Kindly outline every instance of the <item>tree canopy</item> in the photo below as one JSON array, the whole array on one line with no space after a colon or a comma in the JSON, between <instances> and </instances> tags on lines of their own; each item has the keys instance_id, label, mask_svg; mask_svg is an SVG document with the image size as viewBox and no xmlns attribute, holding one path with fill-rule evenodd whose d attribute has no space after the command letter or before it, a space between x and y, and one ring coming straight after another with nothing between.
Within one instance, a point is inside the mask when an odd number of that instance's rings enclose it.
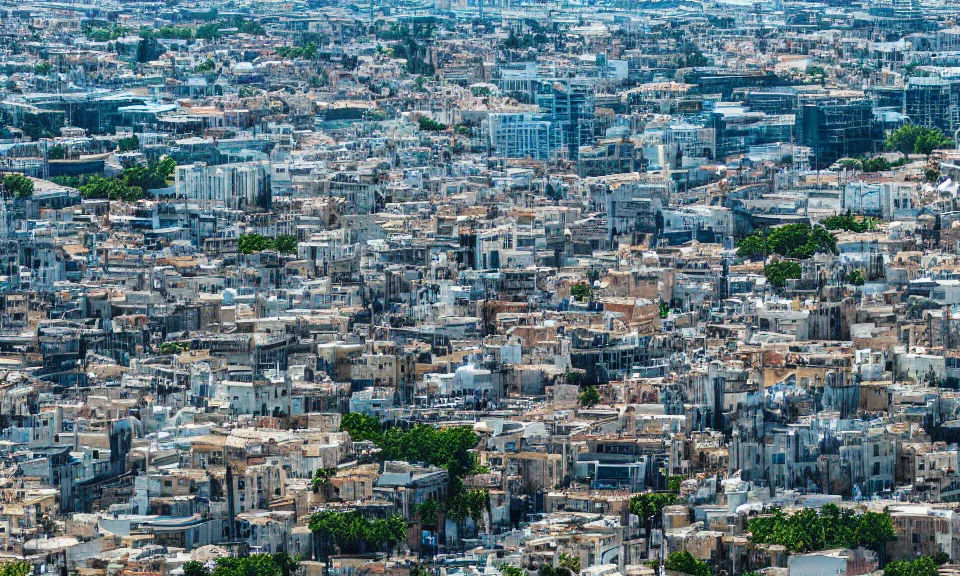
<instances>
[{"instance_id":1,"label":"tree canopy","mask_svg":"<svg viewBox=\"0 0 960 576\"><path fill-rule=\"evenodd\" d=\"M601 399L601 396L598 390L595 386L590 385L583 388L578 396L578 400L581 406L588 408L592 407L600 403Z\"/></svg>"},{"instance_id":2,"label":"tree canopy","mask_svg":"<svg viewBox=\"0 0 960 576\"><path fill-rule=\"evenodd\" d=\"M280 234L273 238L255 233L248 233L240 235L238 246L238 251L243 254L250 254L257 252L268 250L275 250L281 253L286 254L296 253L298 243L295 236L287 234Z\"/></svg>"},{"instance_id":3,"label":"tree canopy","mask_svg":"<svg viewBox=\"0 0 960 576\"><path fill-rule=\"evenodd\" d=\"M125 183L123 179L119 178L108 178L101 176L93 176L84 184L79 189L82 196L87 199L100 199L119 200L131 202L141 199L143 196L143 189L137 186L131 186Z\"/></svg>"},{"instance_id":4,"label":"tree canopy","mask_svg":"<svg viewBox=\"0 0 960 576\"><path fill-rule=\"evenodd\" d=\"M28 576L31 571L31 564L24 560L14 560L10 561L7 561L0 564L0 576Z\"/></svg>"},{"instance_id":5,"label":"tree canopy","mask_svg":"<svg viewBox=\"0 0 960 576\"><path fill-rule=\"evenodd\" d=\"M874 218L858 218L853 216L849 211L847 214L830 216L822 220L821 223L827 230L843 230L861 233L873 230L875 229L878 221Z\"/></svg>"},{"instance_id":6,"label":"tree canopy","mask_svg":"<svg viewBox=\"0 0 960 576\"><path fill-rule=\"evenodd\" d=\"M747 523L752 542L783 545L792 553L801 553L834 548L854 548L861 546L878 551L895 538L895 530L889 514L866 511L860 515L849 509L842 509L832 504L827 504L819 511L807 508L788 516L779 509L775 509L772 514L752 519Z\"/></svg>"},{"instance_id":7,"label":"tree canopy","mask_svg":"<svg viewBox=\"0 0 960 576\"><path fill-rule=\"evenodd\" d=\"M935 149L951 148L954 142L937 128L929 128L908 123L897 130L887 138L885 143L887 148L906 154L912 153L929 155Z\"/></svg>"},{"instance_id":8,"label":"tree canopy","mask_svg":"<svg viewBox=\"0 0 960 576\"><path fill-rule=\"evenodd\" d=\"M329 479L336 475L336 468L322 468L322 467L315 470L312 480L311 485L314 492L319 492L320 487L330 482Z\"/></svg>"},{"instance_id":9,"label":"tree canopy","mask_svg":"<svg viewBox=\"0 0 960 576\"><path fill-rule=\"evenodd\" d=\"M137 150L139 147L139 141L138 137L134 135L129 137L120 138L118 141L118 151L122 153Z\"/></svg>"},{"instance_id":10,"label":"tree canopy","mask_svg":"<svg viewBox=\"0 0 960 576\"><path fill-rule=\"evenodd\" d=\"M580 302L584 302L590 298L592 291L589 285L584 282L571 285L570 293L573 298Z\"/></svg>"},{"instance_id":11,"label":"tree canopy","mask_svg":"<svg viewBox=\"0 0 960 576\"><path fill-rule=\"evenodd\" d=\"M406 539L406 524L401 515L394 515L384 518L369 520L359 511L346 512L322 511L312 515L309 524L310 529L327 543L335 545L341 553L364 553L370 550L380 550L387 545L391 546Z\"/></svg>"},{"instance_id":12,"label":"tree canopy","mask_svg":"<svg viewBox=\"0 0 960 576\"><path fill-rule=\"evenodd\" d=\"M579 574L581 568L580 557L565 553L561 553L558 562L559 566L567 569L573 573L574 575Z\"/></svg>"},{"instance_id":13,"label":"tree canopy","mask_svg":"<svg viewBox=\"0 0 960 576\"><path fill-rule=\"evenodd\" d=\"M26 199L32 196L35 188L32 180L24 175L17 173L11 173L5 175L2 180L4 194L19 199Z\"/></svg>"},{"instance_id":14,"label":"tree canopy","mask_svg":"<svg viewBox=\"0 0 960 576\"><path fill-rule=\"evenodd\" d=\"M693 576L712 576L712 571L708 564L692 556L689 552L684 550L672 552L668 555L665 564L665 569Z\"/></svg>"},{"instance_id":15,"label":"tree canopy","mask_svg":"<svg viewBox=\"0 0 960 576\"><path fill-rule=\"evenodd\" d=\"M800 279L802 271L800 263L789 260L781 260L769 264L764 267L764 274L767 280L775 287L782 287L786 285L788 279Z\"/></svg>"},{"instance_id":16,"label":"tree canopy","mask_svg":"<svg viewBox=\"0 0 960 576\"><path fill-rule=\"evenodd\" d=\"M855 286L861 286L865 284L866 278L864 274L861 270L857 269L849 272L846 276L846 281L851 284Z\"/></svg>"},{"instance_id":17,"label":"tree canopy","mask_svg":"<svg viewBox=\"0 0 960 576\"><path fill-rule=\"evenodd\" d=\"M299 567L298 560L283 552L273 554L254 554L243 557L220 557L216 559L216 565L212 572L212 576L288 576ZM189 562L184 565L185 576L205 576L210 573L205 566L197 562Z\"/></svg>"},{"instance_id":18,"label":"tree canopy","mask_svg":"<svg viewBox=\"0 0 960 576\"><path fill-rule=\"evenodd\" d=\"M431 425L420 424L407 431L397 428L391 428L384 433L380 443L381 457L385 460L401 460L409 462L420 462L446 468L454 483L476 467L475 457L469 450L475 447L479 439L470 427L462 426L439 429Z\"/></svg>"},{"instance_id":19,"label":"tree canopy","mask_svg":"<svg viewBox=\"0 0 960 576\"><path fill-rule=\"evenodd\" d=\"M431 498L418 505L416 511L417 516L420 520L421 524L424 528L432 529L437 527L439 515L442 509L440 504L435 500Z\"/></svg>"},{"instance_id":20,"label":"tree canopy","mask_svg":"<svg viewBox=\"0 0 960 576\"><path fill-rule=\"evenodd\" d=\"M937 576L938 572L938 564L932 559L926 556L922 556L912 561L902 560L891 562L884 567L884 576Z\"/></svg>"},{"instance_id":21,"label":"tree canopy","mask_svg":"<svg viewBox=\"0 0 960 576\"><path fill-rule=\"evenodd\" d=\"M448 471L453 488L452 496L456 496L461 486L460 481L464 475L475 473L479 470L475 455L469 451L477 445L479 438L469 426L457 426L439 429L431 425L419 424L407 431L396 427L384 431L381 423L373 416L354 413L348 413L341 420L341 431L349 432L354 441L372 440L381 450L379 455L381 459L423 463L444 468Z\"/></svg>"},{"instance_id":22,"label":"tree canopy","mask_svg":"<svg viewBox=\"0 0 960 576\"><path fill-rule=\"evenodd\" d=\"M447 130L448 126L444 124L432 119L427 117L421 116L418 120L418 124L420 129L426 131L442 131Z\"/></svg>"},{"instance_id":23,"label":"tree canopy","mask_svg":"<svg viewBox=\"0 0 960 576\"><path fill-rule=\"evenodd\" d=\"M771 254L778 254L784 257L802 259L810 258L817 253L836 253L836 240L828 230L821 226L812 227L806 223L797 223L770 228L745 237L738 242L738 256L746 258L766 257Z\"/></svg>"},{"instance_id":24,"label":"tree canopy","mask_svg":"<svg viewBox=\"0 0 960 576\"><path fill-rule=\"evenodd\" d=\"M645 525L657 525L661 524L663 511L666 506L672 505L676 502L677 498L676 494L668 493L647 492L633 495L630 499L629 506L630 513L638 516Z\"/></svg>"},{"instance_id":25,"label":"tree canopy","mask_svg":"<svg viewBox=\"0 0 960 576\"><path fill-rule=\"evenodd\" d=\"M340 431L349 433L352 440L356 442L365 441L372 441L377 444L382 441L383 433L382 426L379 420L373 416L355 412L344 414L340 421Z\"/></svg>"},{"instance_id":26,"label":"tree canopy","mask_svg":"<svg viewBox=\"0 0 960 576\"><path fill-rule=\"evenodd\" d=\"M196 561L188 561L183 566L184 576L209 576L210 572L203 563Z\"/></svg>"}]
</instances>

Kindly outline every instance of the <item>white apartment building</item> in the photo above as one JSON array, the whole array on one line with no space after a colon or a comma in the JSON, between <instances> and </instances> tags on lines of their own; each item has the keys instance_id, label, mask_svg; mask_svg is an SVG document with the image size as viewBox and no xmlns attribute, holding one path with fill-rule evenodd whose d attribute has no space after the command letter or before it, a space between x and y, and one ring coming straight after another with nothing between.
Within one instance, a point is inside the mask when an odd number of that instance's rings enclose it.
<instances>
[{"instance_id":1,"label":"white apartment building","mask_svg":"<svg viewBox=\"0 0 960 576\"><path fill-rule=\"evenodd\" d=\"M177 195L187 199L223 205L232 209L241 209L253 205L270 207L270 182L268 165L261 163L242 163L210 166L202 164L178 166L175 173L176 181L175 187Z\"/></svg>"}]
</instances>

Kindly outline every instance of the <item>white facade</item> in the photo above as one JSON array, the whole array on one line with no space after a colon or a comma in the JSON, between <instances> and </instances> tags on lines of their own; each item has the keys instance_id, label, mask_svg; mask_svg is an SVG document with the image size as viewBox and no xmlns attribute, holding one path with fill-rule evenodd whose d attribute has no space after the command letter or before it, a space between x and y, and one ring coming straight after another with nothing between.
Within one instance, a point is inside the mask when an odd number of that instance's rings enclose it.
<instances>
[{"instance_id":1,"label":"white facade","mask_svg":"<svg viewBox=\"0 0 960 576\"><path fill-rule=\"evenodd\" d=\"M536 119L534 115L529 113L495 113L488 116L488 131L491 151L494 156L509 158L524 158L529 157L540 160L547 160L550 155L550 138L551 122Z\"/></svg>"},{"instance_id":2,"label":"white facade","mask_svg":"<svg viewBox=\"0 0 960 576\"><path fill-rule=\"evenodd\" d=\"M841 199L841 210L845 212L849 210L856 215L873 216L888 220L904 217L911 217L916 215L916 203L917 187L915 183L905 182L884 182L870 183L856 180L845 185Z\"/></svg>"},{"instance_id":3,"label":"white facade","mask_svg":"<svg viewBox=\"0 0 960 576\"><path fill-rule=\"evenodd\" d=\"M231 209L242 209L248 206L261 205L265 203L264 195L269 196L269 175L265 164L230 164L211 166L199 164L178 166L175 173L176 179L175 189L178 196L192 200L221 204Z\"/></svg>"}]
</instances>

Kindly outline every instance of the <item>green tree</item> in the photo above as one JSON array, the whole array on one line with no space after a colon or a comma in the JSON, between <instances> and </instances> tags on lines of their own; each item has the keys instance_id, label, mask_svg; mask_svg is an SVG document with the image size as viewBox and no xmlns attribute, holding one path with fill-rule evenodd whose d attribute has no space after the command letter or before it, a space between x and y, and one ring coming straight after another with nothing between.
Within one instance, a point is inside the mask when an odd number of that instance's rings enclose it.
<instances>
[{"instance_id":1,"label":"green tree","mask_svg":"<svg viewBox=\"0 0 960 576\"><path fill-rule=\"evenodd\" d=\"M249 233L243 234L239 237L238 247L238 251L243 254L250 254L257 252L275 249L275 241L271 238L255 233Z\"/></svg>"},{"instance_id":2,"label":"green tree","mask_svg":"<svg viewBox=\"0 0 960 576\"><path fill-rule=\"evenodd\" d=\"M31 573L32 569L30 562L23 560L8 560L0 564L0 576L27 576Z\"/></svg>"},{"instance_id":3,"label":"green tree","mask_svg":"<svg viewBox=\"0 0 960 576\"><path fill-rule=\"evenodd\" d=\"M266 34L266 31L264 27L256 21L243 19L243 18L239 16L235 18L233 23L240 33L248 34L256 36L262 36Z\"/></svg>"},{"instance_id":4,"label":"green tree","mask_svg":"<svg viewBox=\"0 0 960 576\"><path fill-rule=\"evenodd\" d=\"M35 74L40 75L45 75L49 74L52 70L52 65L48 62L41 62L35 65L34 70Z\"/></svg>"},{"instance_id":5,"label":"green tree","mask_svg":"<svg viewBox=\"0 0 960 576\"><path fill-rule=\"evenodd\" d=\"M765 241L767 252L774 253L790 258L804 259L812 256L816 253L825 252L831 253L836 251L836 240L827 230L819 226L811 228L809 224L803 223L796 223L775 227L766 231Z\"/></svg>"},{"instance_id":6,"label":"green tree","mask_svg":"<svg viewBox=\"0 0 960 576\"><path fill-rule=\"evenodd\" d=\"M420 520L422 526L426 529L435 529L438 524L438 520L441 509L440 504L435 500L431 498L422 503L417 506L417 515Z\"/></svg>"},{"instance_id":7,"label":"green tree","mask_svg":"<svg viewBox=\"0 0 960 576\"><path fill-rule=\"evenodd\" d=\"M677 500L676 494L670 493L647 492L638 494L632 496L629 503L629 510L631 514L637 515L648 531L654 527L659 527L662 523L662 518L664 507L675 504Z\"/></svg>"},{"instance_id":8,"label":"green tree","mask_svg":"<svg viewBox=\"0 0 960 576\"><path fill-rule=\"evenodd\" d=\"M210 576L210 572L204 564L198 561L188 561L183 566L184 576Z\"/></svg>"},{"instance_id":9,"label":"green tree","mask_svg":"<svg viewBox=\"0 0 960 576\"><path fill-rule=\"evenodd\" d=\"M741 239L737 244L738 249L737 254L740 257L750 259L758 259L765 258L768 253L766 242L762 236L756 234L752 234Z\"/></svg>"},{"instance_id":10,"label":"green tree","mask_svg":"<svg viewBox=\"0 0 960 576\"><path fill-rule=\"evenodd\" d=\"M679 494L682 483L685 479L685 477L681 475L670 475L667 479L667 489L671 492Z\"/></svg>"},{"instance_id":11,"label":"green tree","mask_svg":"<svg viewBox=\"0 0 960 576\"><path fill-rule=\"evenodd\" d=\"M787 280L792 278L797 279L801 278L801 266L797 261L781 260L769 264L764 267L764 274L767 280L775 287L782 287L786 285Z\"/></svg>"},{"instance_id":12,"label":"green tree","mask_svg":"<svg viewBox=\"0 0 960 576\"><path fill-rule=\"evenodd\" d=\"M297 251L297 244L298 244L296 236L288 234L280 234L275 238L277 251L283 254L295 254Z\"/></svg>"},{"instance_id":13,"label":"green tree","mask_svg":"<svg viewBox=\"0 0 960 576\"><path fill-rule=\"evenodd\" d=\"M83 185L78 189L83 197L89 199L102 199L117 200L129 202L135 202L143 197L143 190L138 186L131 186L126 184L123 180L116 178L107 178L100 176L92 176L86 184Z\"/></svg>"},{"instance_id":14,"label":"green tree","mask_svg":"<svg viewBox=\"0 0 960 576\"><path fill-rule=\"evenodd\" d=\"M211 576L283 576L281 567L275 561L271 555L267 554L254 554L246 557L219 557L215 560L216 564Z\"/></svg>"},{"instance_id":15,"label":"green tree","mask_svg":"<svg viewBox=\"0 0 960 576\"><path fill-rule=\"evenodd\" d=\"M298 558L292 556L285 552L277 552L272 555L272 560L280 569L281 576L290 576L298 570L300 565Z\"/></svg>"},{"instance_id":16,"label":"green tree","mask_svg":"<svg viewBox=\"0 0 960 576\"><path fill-rule=\"evenodd\" d=\"M766 243L769 251L784 256L798 258L806 258L810 256L808 249L808 243L810 232L809 226L805 224L787 224L789 225L779 226L774 228L769 231L766 238Z\"/></svg>"},{"instance_id":17,"label":"green tree","mask_svg":"<svg viewBox=\"0 0 960 576\"><path fill-rule=\"evenodd\" d=\"M164 26L159 29L155 29L147 27L141 28L139 35L141 38L148 39L155 38L168 39L188 40L194 38L194 30L189 27L184 27Z\"/></svg>"},{"instance_id":18,"label":"green tree","mask_svg":"<svg viewBox=\"0 0 960 576\"><path fill-rule=\"evenodd\" d=\"M420 130L427 131L442 131L447 130L448 126L430 118L422 116L418 119L418 123Z\"/></svg>"},{"instance_id":19,"label":"green tree","mask_svg":"<svg viewBox=\"0 0 960 576\"><path fill-rule=\"evenodd\" d=\"M857 269L849 272L846 276L846 281L851 284L855 286L862 286L866 283L866 278L864 274L861 270Z\"/></svg>"},{"instance_id":20,"label":"green tree","mask_svg":"<svg viewBox=\"0 0 960 576\"><path fill-rule=\"evenodd\" d=\"M220 28L220 24L216 23L202 25L196 28L195 37L199 39L204 39L213 40L221 38L222 34Z\"/></svg>"},{"instance_id":21,"label":"green tree","mask_svg":"<svg viewBox=\"0 0 960 576\"><path fill-rule=\"evenodd\" d=\"M908 124L900 128L888 137L885 144L888 149L898 151L905 154L915 153L928 155L932 150L937 149L952 148L953 141L936 128L928 128L912 124Z\"/></svg>"},{"instance_id":22,"label":"green tree","mask_svg":"<svg viewBox=\"0 0 960 576\"><path fill-rule=\"evenodd\" d=\"M706 57L703 54L699 49L697 49L685 55L682 66L688 68L710 66L710 60Z\"/></svg>"},{"instance_id":23,"label":"green tree","mask_svg":"<svg viewBox=\"0 0 960 576\"><path fill-rule=\"evenodd\" d=\"M392 546L406 538L406 524L401 516L395 515L370 521L359 511L346 512L325 511L312 514L308 527L320 538L324 556L330 553L328 546L335 546L342 553L363 553L367 550L380 550L385 547Z\"/></svg>"},{"instance_id":24,"label":"green tree","mask_svg":"<svg viewBox=\"0 0 960 576\"><path fill-rule=\"evenodd\" d=\"M59 185L74 188L78 188L90 180L91 175L84 174L79 176L55 176L50 178L51 181Z\"/></svg>"},{"instance_id":25,"label":"green tree","mask_svg":"<svg viewBox=\"0 0 960 576\"><path fill-rule=\"evenodd\" d=\"M50 160L60 160L65 158L66 152L63 146L59 145L54 145L48 149L47 154L47 158Z\"/></svg>"},{"instance_id":26,"label":"green tree","mask_svg":"<svg viewBox=\"0 0 960 576\"><path fill-rule=\"evenodd\" d=\"M151 169L157 179L164 181L164 183L174 175L174 172L177 165L176 161L172 158L168 156L163 156Z\"/></svg>"},{"instance_id":27,"label":"green tree","mask_svg":"<svg viewBox=\"0 0 960 576\"><path fill-rule=\"evenodd\" d=\"M835 254L837 252L836 243L836 239L833 234L822 226L816 226L812 228L808 241L808 245L812 251L811 255L817 253Z\"/></svg>"},{"instance_id":28,"label":"green tree","mask_svg":"<svg viewBox=\"0 0 960 576\"><path fill-rule=\"evenodd\" d=\"M482 522L484 511L488 508L489 496L488 491L483 489L476 489L467 491L458 490L448 499L445 507L446 513L446 517L456 522L458 526L458 532L462 531L462 524L469 517L478 525Z\"/></svg>"},{"instance_id":29,"label":"green tree","mask_svg":"<svg viewBox=\"0 0 960 576\"><path fill-rule=\"evenodd\" d=\"M897 537L891 518L888 513L865 512L859 515L849 509L841 509L833 504L826 504L818 511L808 507L788 516L779 509L774 509L770 514L752 519L748 522L748 530L754 543L778 544L784 546L790 553L801 553L834 548L854 548L862 546L883 554L887 544Z\"/></svg>"},{"instance_id":30,"label":"green tree","mask_svg":"<svg viewBox=\"0 0 960 576\"><path fill-rule=\"evenodd\" d=\"M139 149L139 141L138 137L134 135L134 136L120 138L118 141L118 146L117 150L121 153L127 152L134 151Z\"/></svg>"},{"instance_id":31,"label":"green tree","mask_svg":"<svg viewBox=\"0 0 960 576\"><path fill-rule=\"evenodd\" d=\"M314 473L311 484L314 493L318 493L321 487L329 483L329 480L336 475L337 469L335 468L317 468Z\"/></svg>"},{"instance_id":32,"label":"green tree","mask_svg":"<svg viewBox=\"0 0 960 576\"><path fill-rule=\"evenodd\" d=\"M858 517L859 521L856 526L855 535L857 544L881 553L889 542L896 540L896 531L889 514L885 512L881 513L867 511Z\"/></svg>"},{"instance_id":33,"label":"green tree","mask_svg":"<svg viewBox=\"0 0 960 576\"><path fill-rule=\"evenodd\" d=\"M841 168L845 168L849 170L863 170L863 164L861 161L854 158L841 158L835 163Z\"/></svg>"},{"instance_id":34,"label":"green tree","mask_svg":"<svg viewBox=\"0 0 960 576\"><path fill-rule=\"evenodd\" d=\"M581 567L580 558L571 554L561 553L558 560L559 567L560 566L567 569L575 575L579 574Z\"/></svg>"},{"instance_id":35,"label":"green tree","mask_svg":"<svg viewBox=\"0 0 960 576\"><path fill-rule=\"evenodd\" d=\"M114 24L109 26L95 27L86 27L85 34L87 38L95 42L108 42L112 40L115 40L125 35L128 31L128 29L117 24Z\"/></svg>"},{"instance_id":36,"label":"green tree","mask_svg":"<svg viewBox=\"0 0 960 576\"><path fill-rule=\"evenodd\" d=\"M884 576L937 576L938 572L938 564L932 559L926 556L922 556L912 561L906 560L895 561L889 563L883 568Z\"/></svg>"},{"instance_id":37,"label":"green tree","mask_svg":"<svg viewBox=\"0 0 960 576\"><path fill-rule=\"evenodd\" d=\"M661 319L666 319L669 315L670 311L670 307L668 303L662 300L661 300L659 304L659 315Z\"/></svg>"},{"instance_id":38,"label":"green tree","mask_svg":"<svg viewBox=\"0 0 960 576\"><path fill-rule=\"evenodd\" d=\"M35 186L31 179L19 173L12 173L4 175L2 182L4 194L19 199L25 199L30 198L33 194Z\"/></svg>"},{"instance_id":39,"label":"green tree","mask_svg":"<svg viewBox=\"0 0 960 576\"><path fill-rule=\"evenodd\" d=\"M665 564L665 569L693 576L712 576L712 571L706 563L692 556L689 552L684 550L672 552L668 555Z\"/></svg>"},{"instance_id":40,"label":"green tree","mask_svg":"<svg viewBox=\"0 0 960 576\"><path fill-rule=\"evenodd\" d=\"M198 73L203 73L215 71L216 63L212 59L208 59L203 62L195 67L194 71Z\"/></svg>"},{"instance_id":41,"label":"green tree","mask_svg":"<svg viewBox=\"0 0 960 576\"><path fill-rule=\"evenodd\" d=\"M350 412L341 417L340 431L349 433L351 440L355 442L370 441L377 443L382 442L383 432L382 425L376 417L356 412Z\"/></svg>"},{"instance_id":42,"label":"green tree","mask_svg":"<svg viewBox=\"0 0 960 576\"><path fill-rule=\"evenodd\" d=\"M472 520L479 525L483 520L483 513L487 510L489 503L489 492L485 489L474 489L465 493L465 497L468 513Z\"/></svg>"},{"instance_id":43,"label":"green tree","mask_svg":"<svg viewBox=\"0 0 960 576\"><path fill-rule=\"evenodd\" d=\"M929 129L924 133L919 135L915 143L914 153L928 155L934 150L939 149L949 149L953 148L954 144L953 140L946 136L939 129Z\"/></svg>"},{"instance_id":44,"label":"green tree","mask_svg":"<svg viewBox=\"0 0 960 576\"><path fill-rule=\"evenodd\" d=\"M22 560L9 560L0 564L0 576L28 576L32 571L31 565L28 561Z\"/></svg>"},{"instance_id":45,"label":"green tree","mask_svg":"<svg viewBox=\"0 0 960 576\"><path fill-rule=\"evenodd\" d=\"M862 167L864 172L878 172L890 170L892 167L891 163L885 158L881 156L868 159L863 162Z\"/></svg>"},{"instance_id":46,"label":"green tree","mask_svg":"<svg viewBox=\"0 0 960 576\"><path fill-rule=\"evenodd\" d=\"M578 283L571 286L570 293L578 302L583 302L589 299L591 295L592 291L590 287L587 283Z\"/></svg>"},{"instance_id":47,"label":"green tree","mask_svg":"<svg viewBox=\"0 0 960 576\"><path fill-rule=\"evenodd\" d=\"M470 426L460 426L438 429L430 425L419 424L407 431L395 427L387 430L378 444L381 448L380 457L385 460L400 460L410 462L420 462L445 468L450 475L454 493L459 490L461 478L476 468L476 456L469 451L477 445L479 439Z\"/></svg>"},{"instance_id":48,"label":"green tree","mask_svg":"<svg viewBox=\"0 0 960 576\"><path fill-rule=\"evenodd\" d=\"M581 406L588 408L592 407L600 403L602 399L597 387L591 385L582 389L578 397L578 401Z\"/></svg>"},{"instance_id":49,"label":"green tree","mask_svg":"<svg viewBox=\"0 0 960 576\"><path fill-rule=\"evenodd\" d=\"M875 218L854 218L849 211L846 215L834 215L826 218L820 223L828 230L846 230L861 233L876 229L877 221Z\"/></svg>"},{"instance_id":50,"label":"green tree","mask_svg":"<svg viewBox=\"0 0 960 576\"><path fill-rule=\"evenodd\" d=\"M526 572L524 569L504 563L499 566L498 568L500 572L501 576L527 576Z\"/></svg>"},{"instance_id":51,"label":"green tree","mask_svg":"<svg viewBox=\"0 0 960 576\"><path fill-rule=\"evenodd\" d=\"M186 345L178 342L164 342L159 346L158 351L159 353L165 355L175 354L179 354L190 348Z\"/></svg>"},{"instance_id":52,"label":"green tree","mask_svg":"<svg viewBox=\"0 0 960 576\"><path fill-rule=\"evenodd\" d=\"M887 137L885 143L886 149L900 152L904 154L910 154L914 152L917 139L921 133L925 129L919 125L907 124L898 129Z\"/></svg>"}]
</instances>

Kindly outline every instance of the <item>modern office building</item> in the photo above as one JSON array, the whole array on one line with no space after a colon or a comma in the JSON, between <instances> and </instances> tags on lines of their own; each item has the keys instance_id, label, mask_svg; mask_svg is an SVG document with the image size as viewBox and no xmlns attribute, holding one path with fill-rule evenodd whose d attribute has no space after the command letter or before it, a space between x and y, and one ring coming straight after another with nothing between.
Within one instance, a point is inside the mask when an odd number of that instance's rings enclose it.
<instances>
[{"instance_id":1,"label":"modern office building","mask_svg":"<svg viewBox=\"0 0 960 576\"><path fill-rule=\"evenodd\" d=\"M960 97L960 84L938 77L911 77L904 88L904 113L912 123L929 128L936 128L952 133L958 125L958 97Z\"/></svg>"},{"instance_id":2,"label":"modern office building","mask_svg":"<svg viewBox=\"0 0 960 576\"><path fill-rule=\"evenodd\" d=\"M565 149L566 156L571 160L577 160L580 146L593 144L594 92L591 87L566 80L547 80L540 83L536 97L537 103L545 115L552 123L552 147Z\"/></svg>"},{"instance_id":3,"label":"modern office building","mask_svg":"<svg viewBox=\"0 0 960 576\"><path fill-rule=\"evenodd\" d=\"M257 163L209 166L198 164L176 167L176 192L178 196L191 200L197 200L224 205L229 208L238 209L255 206L268 207L270 203L269 171L266 165Z\"/></svg>"},{"instance_id":4,"label":"modern office building","mask_svg":"<svg viewBox=\"0 0 960 576\"><path fill-rule=\"evenodd\" d=\"M550 157L551 147L551 122L542 119L539 115L528 113L493 113L488 116L487 129L491 154L498 157L507 158L531 158L539 160L546 160Z\"/></svg>"},{"instance_id":5,"label":"modern office building","mask_svg":"<svg viewBox=\"0 0 960 576\"><path fill-rule=\"evenodd\" d=\"M857 91L834 91L802 98L796 121L797 139L801 145L809 146L813 150L814 167L819 168L827 167L840 158L857 156L872 151L874 138L872 103Z\"/></svg>"}]
</instances>

